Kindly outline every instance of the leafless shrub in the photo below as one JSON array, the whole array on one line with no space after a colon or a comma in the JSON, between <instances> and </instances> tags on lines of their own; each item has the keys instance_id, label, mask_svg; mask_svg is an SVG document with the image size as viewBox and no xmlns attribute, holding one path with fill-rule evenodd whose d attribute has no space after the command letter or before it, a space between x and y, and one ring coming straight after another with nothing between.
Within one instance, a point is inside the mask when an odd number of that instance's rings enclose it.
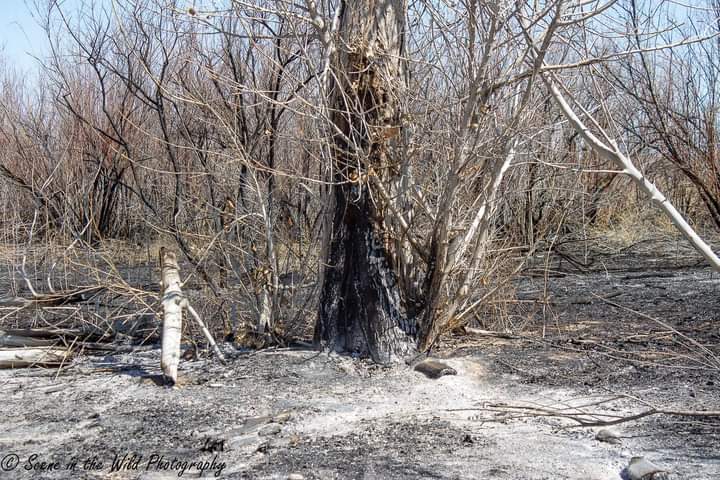
<instances>
[{"instance_id":1,"label":"leafless shrub","mask_svg":"<svg viewBox=\"0 0 720 480\"><path fill-rule=\"evenodd\" d=\"M672 28L672 35L650 37L662 28L637 13L634 2L551 2L542 5L474 0L390 2L377 17L367 15L367 2L249 2L234 0L210 11L151 0L115 0L109 6L68 13L55 2L38 4L53 52L45 62L37 100L27 99L17 78L5 74L1 115L0 201L12 212L8 241L15 244L59 234L65 245L101 248L112 238L132 242L142 257L153 257L160 244L173 242L187 261L187 283L205 297L204 314L213 327L249 346L261 346L308 334L315 323L315 339L332 348L361 352L381 361L433 346L439 336L485 314L507 316L495 310L508 295L498 293L537 251L549 252L559 237L587 236L587 228L596 228L633 200L616 193L629 185L613 162L618 152L639 162L647 174L667 186L684 213L695 213L693 198L699 194L715 222L714 100L691 102L704 87L690 83L684 91L663 80L675 68L691 79L694 58L714 59L715 39L674 38L687 32ZM96 267L122 284L122 265L105 257ZM619 31L623 14L644 33ZM714 79L712 61L702 61L708 81ZM120 290L143 298L142 288L132 285ZM649 101L661 87L674 94ZM609 141L612 135L623 136L623 149ZM677 51L690 52L676 68ZM692 190L677 181L681 174L692 183ZM667 160L679 169L669 172L661 167ZM30 201L22 205L12 199L17 193ZM572 106L558 108L566 96ZM33 225L33 235L18 226ZM616 146L609 154L601 142Z\"/></svg>"}]
</instances>

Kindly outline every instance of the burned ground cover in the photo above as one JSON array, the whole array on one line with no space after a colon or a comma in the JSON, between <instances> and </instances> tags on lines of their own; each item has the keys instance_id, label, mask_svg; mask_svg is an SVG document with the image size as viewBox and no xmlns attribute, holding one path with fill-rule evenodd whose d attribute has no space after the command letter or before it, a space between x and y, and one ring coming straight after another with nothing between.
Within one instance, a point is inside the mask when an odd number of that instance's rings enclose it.
<instances>
[{"instance_id":1,"label":"burned ground cover","mask_svg":"<svg viewBox=\"0 0 720 480\"><path fill-rule=\"evenodd\" d=\"M434 352L458 372L433 381L405 366L383 367L358 359L299 348L281 348L251 351L223 345L230 362L224 366L209 357L181 362L180 385L172 389L159 385L159 349L153 342L81 354L62 369L0 370L0 401L4 405L0 446L4 457L17 454L18 467L3 474L3 478L195 478L199 477L246 478L383 478L618 479L632 456L644 456L668 471L668 478L710 479L719 476L720 422L711 418L658 415L616 425L617 444L596 439L600 427L581 428L562 414L577 412L626 416L654 406L678 410L720 410L718 340L715 324L719 279L691 255L667 243L639 245L616 256L590 252L595 261L578 266L579 251L565 251L551 258L542 272L531 265L513 285L514 295L496 332L447 337ZM542 407L558 413L551 416L510 408L514 406ZM75 460L78 464L70 473L66 467Z\"/></svg>"},{"instance_id":2,"label":"burned ground cover","mask_svg":"<svg viewBox=\"0 0 720 480\"><path fill-rule=\"evenodd\" d=\"M717 390L720 371L720 334L717 329L717 320L720 309L720 276L704 265L698 256L674 243L659 240L642 242L611 256L590 251L588 265L583 268L578 261L568 262L569 254L555 256L544 276L537 273L521 277L515 284L516 296L509 307L506 324L514 330L525 328L514 340L501 340L477 348L459 345L458 353L466 354L481 350L487 355L497 355L501 361L497 366L520 375L525 382L574 387L613 389L613 385L648 389L660 398L669 400L687 398L700 404ZM573 252L578 258L583 252ZM669 392L665 399L661 392Z\"/></svg>"}]
</instances>

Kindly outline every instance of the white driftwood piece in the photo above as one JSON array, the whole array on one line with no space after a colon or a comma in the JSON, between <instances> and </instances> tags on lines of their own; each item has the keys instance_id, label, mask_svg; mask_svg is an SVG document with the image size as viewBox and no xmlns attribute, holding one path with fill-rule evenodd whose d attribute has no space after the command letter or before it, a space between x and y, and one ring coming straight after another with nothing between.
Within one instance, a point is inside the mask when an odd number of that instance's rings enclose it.
<instances>
[{"instance_id":1,"label":"white driftwood piece","mask_svg":"<svg viewBox=\"0 0 720 480\"><path fill-rule=\"evenodd\" d=\"M160 252L161 270L163 293L162 301L163 315L161 366L164 375L174 383L176 383L180 356L180 349L182 326L182 311L184 302L178 265L176 255L162 248Z\"/></svg>"},{"instance_id":2,"label":"white driftwood piece","mask_svg":"<svg viewBox=\"0 0 720 480\"><path fill-rule=\"evenodd\" d=\"M57 366L66 362L70 355L70 351L65 349L55 348L46 348L38 347L36 348L22 348L0 349L0 368L18 368L36 366Z\"/></svg>"}]
</instances>

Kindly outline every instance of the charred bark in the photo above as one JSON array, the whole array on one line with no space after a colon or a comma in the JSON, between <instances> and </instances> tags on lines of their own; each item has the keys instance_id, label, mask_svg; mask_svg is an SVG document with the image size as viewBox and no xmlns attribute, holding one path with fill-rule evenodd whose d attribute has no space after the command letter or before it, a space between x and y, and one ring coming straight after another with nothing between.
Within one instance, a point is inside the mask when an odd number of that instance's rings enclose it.
<instances>
[{"instance_id":1,"label":"charred bark","mask_svg":"<svg viewBox=\"0 0 720 480\"><path fill-rule=\"evenodd\" d=\"M372 357L375 362L384 363L412 354L414 350L415 320L407 315L395 272L391 267L381 238L380 223L367 192L356 192L358 187L335 186L331 239L329 246L325 276L320 302L320 316L316 333L317 339L334 350L350 352ZM353 193L362 195L358 201L352 200Z\"/></svg>"},{"instance_id":2,"label":"charred bark","mask_svg":"<svg viewBox=\"0 0 720 480\"><path fill-rule=\"evenodd\" d=\"M403 84L402 65L403 35L406 4L403 0L393 0L377 3L372 0L349 0L343 3L339 29L343 36L332 64L335 79L333 87L333 121L338 132L333 140L334 183L329 196L332 204L328 210L325 270L315 340L336 351L344 351L372 357L375 362L386 363L413 353L415 349L416 321L407 312L402 291L392 262L385 230L385 210L371 190L370 176L375 176L382 182L389 182L398 173L392 153L392 143L400 130L399 99Z\"/></svg>"}]
</instances>

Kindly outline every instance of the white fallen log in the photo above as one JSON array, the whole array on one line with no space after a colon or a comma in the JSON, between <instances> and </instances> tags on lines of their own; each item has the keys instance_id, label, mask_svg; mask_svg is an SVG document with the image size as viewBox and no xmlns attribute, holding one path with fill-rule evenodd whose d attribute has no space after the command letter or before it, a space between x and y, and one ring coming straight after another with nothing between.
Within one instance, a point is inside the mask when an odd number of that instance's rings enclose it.
<instances>
[{"instance_id":1,"label":"white fallen log","mask_svg":"<svg viewBox=\"0 0 720 480\"><path fill-rule=\"evenodd\" d=\"M38 338L29 336L12 334L6 331L0 330L0 347L31 347L52 346L58 344L58 339Z\"/></svg>"},{"instance_id":2,"label":"white fallen log","mask_svg":"<svg viewBox=\"0 0 720 480\"><path fill-rule=\"evenodd\" d=\"M56 366L67 363L71 355L70 351L66 349L43 347L38 347L34 348L12 348L8 349L4 348L0 349L0 368L19 368L37 366Z\"/></svg>"},{"instance_id":3,"label":"white fallen log","mask_svg":"<svg viewBox=\"0 0 720 480\"><path fill-rule=\"evenodd\" d=\"M79 328L57 328L53 327L47 328L33 328L11 329L0 330L0 335L4 334L43 339L64 339L68 340L81 339L100 338L104 336L104 330L98 327L89 324Z\"/></svg>"},{"instance_id":4,"label":"white fallen log","mask_svg":"<svg viewBox=\"0 0 720 480\"><path fill-rule=\"evenodd\" d=\"M464 329L466 334L470 335L486 337L490 337L508 339L514 339L521 338L508 331L494 331L488 330L469 327L465 326Z\"/></svg>"}]
</instances>

